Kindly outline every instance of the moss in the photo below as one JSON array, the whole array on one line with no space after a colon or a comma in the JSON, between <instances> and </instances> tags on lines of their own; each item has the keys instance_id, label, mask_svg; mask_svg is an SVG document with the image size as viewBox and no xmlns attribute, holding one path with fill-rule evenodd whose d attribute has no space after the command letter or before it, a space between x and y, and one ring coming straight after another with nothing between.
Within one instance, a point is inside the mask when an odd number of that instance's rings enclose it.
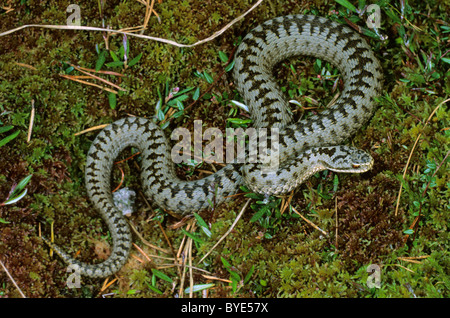
<instances>
[{"instance_id":1,"label":"moss","mask_svg":"<svg viewBox=\"0 0 450 318\"><path fill-rule=\"evenodd\" d=\"M442 105L425 127L425 122L436 107L449 96L449 77L445 46L448 36L444 4L433 0L405 6L405 20L391 20L389 7L383 7L382 33L390 36L386 42L367 37L382 63L386 79L379 109L369 124L352 139L354 144L371 152L377 162L371 171L362 175L337 175L321 172L301 186L291 201L295 208L326 232L325 236L290 212L266 214L267 222L250 222L254 211L249 208L230 234L200 266L219 278L230 279L230 272L225 268L220 256L226 257L242 278L254 268L252 279L233 294L227 283L215 281L216 285L209 293L210 297L412 297L449 297L448 278L450 269L448 255L448 207L449 189L448 162L442 162L449 151L448 106ZM129 37L130 57L144 54L139 63L129 68L102 68L123 73L123 77L103 75L109 80L128 90L117 98L117 108L111 109L106 91L62 78L68 69L67 62L94 69L98 58L96 49L105 50L104 33L28 29L3 37L0 49L0 125L12 125L22 133L0 151L0 203L5 199L14 183L32 173L27 195L14 206L0 206L0 218L10 223L0 223L0 258L26 295L32 297L99 297L102 282L84 278L81 289L67 289L65 265L57 258L52 258L39 237L38 226L48 236L53 221L57 243L81 260L88 262L101 257L95 248L109 241L107 228L92 208L85 194L83 177L86 154L96 133L74 136L76 132L95 125L110 122L126 115L153 116L159 89L197 87L204 93L211 85L193 73L207 71L215 79L224 69L218 55L219 50L231 55L239 38L259 23L269 18L292 13L311 12L327 17L333 9L346 10L333 2L316 0L304 2L292 1L265 2L221 36L201 46L180 49L166 44ZM206 38L250 7L253 1L235 1L219 2L165 0L154 6L160 18L151 17L146 34L187 44ZM275 73L287 94L308 106L312 98L324 107L334 95L332 82L317 79L317 61L313 59L291 59L278 66ZM203 99L199 100L184 116L172 121L168 130L179 126L192 127L194 119L202 118L208 127L224 127L230 110L229 99L238 99L227 72ZM24 24L64 24L67 17L66 8L69 2L29 0L22 4L12 1L13 12L0 12L0 31ZM102 22L116 29L143 24L145 8L137 1L108 1L101 15L96 5L80 4L83 25L101 26ZM129 219L147 241L168 249L165 234L176 249L184 237L179 229L170 228L177 220L168 215L150 210L142 199L137 199L137 212ZM119 275L120 279L109 289L124 297L157 296L147 285L152 279L151 269L164 262L142 263L132 258ZM241 195L228 204L201 215L212 222L211 238L198 231L204 243L196 243L194 254L198 258L204 255L228 229L246 201ZM379 264L382 269L382 285L379 290L366 287L368 264ZM139 189L139 172L135 160L123 165L129 185ZM4 273L0 271L0 296L19 297L18 292ZM395 212L403 171L414 142L421 137L409 163L397 216ZM36 111L31 143L25 142L33 100ZM167 282L159 280L154 284L167 297L177 294ZM109 36L109 47L117 54L122 44L122 36ZM421 256L431 255L418 264L399 260L398 256ZM177 268L159 269L174 279L179 275ZM419 216L414 235L403 234ZM202 276L195 274L195 283L210 282ZM308 116L308 112L298 109L295 117ZM154 217L161 217L164 235ZM148 248L148 254L168 255ZM331 65L322 65L329 73L335 71ZM115 183L121 176L117 169L113 177ZM135 236L135 243L145 248L144 244Z\"/></svg>"}]
</instances>

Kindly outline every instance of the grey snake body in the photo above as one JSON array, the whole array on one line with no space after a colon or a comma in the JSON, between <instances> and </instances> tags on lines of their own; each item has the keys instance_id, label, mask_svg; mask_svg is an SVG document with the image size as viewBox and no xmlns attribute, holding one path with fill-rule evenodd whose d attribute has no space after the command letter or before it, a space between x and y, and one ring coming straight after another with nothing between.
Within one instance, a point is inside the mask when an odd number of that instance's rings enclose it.
<instances>
[{"instance_id":1,"label":"grey snake body","mask_svg":"<svg viewBox=\"0 0 450 318\"><path fill-rule=\"evenodd\" d=\"M236 53L233 75L237 89L249 107L254 126L259 128L270 127L280 127L279 139L281 164L277 173L267 174L260 171L261 165L257 163L242 164L232 163L206 178L193 181L183 181L178 178L171 163L170 146L162 130L150 120L136 117L123 118L113 123L101 131L93 142L88 154L85 174L87 191L91 200L106 222L113 241L113 247L110 257L102 263L91 265L75 260L56 245L48 243L67 263L78 265L81 274L93 277L108 276L118 271L127 261L132 240L129 227L121 211L116 208L112 200L110 178L113 161L124 148L131 146L138 148L142 154L141 179L145 195L162 208L181 214L192 213L209 207L208 199L219 204L238 191L240 185L244 184L253 191L265 194L281 194L292 190L315 172L326 169L341 172L364 172L371 168L373 160L368 154L352 147L339 145L355 133L373 114L376 103L375 98L381 94L382 69L366 41L348 27L321 17L300 15L291 15L270 20L253 29L243 40ZM345 84L341 95L333 106L307 119L294 123L285 97L272 75L274 65L287 58L300 55L313 56L330 62L338 67Z\"/></svg>"}]
</instances>

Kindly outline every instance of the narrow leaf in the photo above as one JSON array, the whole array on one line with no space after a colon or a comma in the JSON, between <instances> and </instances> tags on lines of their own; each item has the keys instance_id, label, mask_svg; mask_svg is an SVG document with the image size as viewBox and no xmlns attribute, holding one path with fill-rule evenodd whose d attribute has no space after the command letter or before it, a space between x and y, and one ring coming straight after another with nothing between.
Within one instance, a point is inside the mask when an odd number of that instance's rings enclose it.
<instances>
[{"instance_id":1,"label":"narrow leaf","mask_svg":"<svg viewBox=\"0 0 450 318\"><path fill-rule=\"evenodd\" d=\"M4 127L0 127L0 133L3 133L8 131L12 129L14 127L12 126L2 126Z\"/></svg>"},{"instance_id":2,"label":"narrow leaf","mask_svg":"<svg viewBox=\"0 0 450 318\"><path fill-rule=\"evenodd\" d=\"M4 145L12 140L17 137L20 132L21 131L16 131L16 132L8 136L1 140L0 141L0 147Z\"/></svg>"},{"instance_id":3,"label":"narrow leaf","mask_svg":"<svg viewBox=\"0 0 450 318\"><path fill-rule=\"evenodd\" d=\"M255 268L254 265L253 265L250 270L245 277L243 282L244 284L248 282L251 278L253 274Z\"/></svg>"},{"instance_id":4,"label":"narrow leaf","mask_svg":"<svg viewBox=\"0 0 450 318\"><path fill-rule=\"evenodd\" d=\"M335 0L335 1L343 6L348 9L356 13L357 12L356 9L353 4L346 0Z\"/></svg>"},{"instance_id":5,"label":"narrow leaf","mask_svg":"<svg viewBox=\"0 0 450 318\"><path fill-rule=\"evenodd\" d=\"M222 51L219 51L219 56L222 62L226 62L228 61L228 57L226 53Z\"/></svg>"},{"instance_id":6,"label":"narrow leaf","mask_svg":"<svg viewBox=\"0 0 450 318\"><path fill-rule=\"evenodd\" d=\"M204 74L204 76L206 80L209 84L212 84L214 81L212 77L205 71Z\"/></svg>"},{"instance_id":7,"label":"narrow leaf","mask_svg":"<svg viewBox=\"0 0 450 318\"><path fill-rule=\"evenodd\" d=\"M115 109L117 104L116 94L112 93L109 93L108 96L109 104L111 108L111 109Z\"/></svg>"},{"instance_id":8,"label":"narrow leaf","mask_svg":"<svg viewBox=\"0 0 450 318\"><path fill-rule=\"evenodd\" d=\"M198 100L198 99L200 95L200 89L201 88L197 87L193 95L193 100L196 100L194 101Z\"/></svg>"},{"instance_id":9,"label":"narrow leaf","mask_svg":"<svg viewBox=\"0 0 450 318\"><path fill-rule=\"evenodd\" d=\"M120 61L115 61L113 62L107 63L106 66L109 67L114 67L123 66L124 64L124 62Z\"/></svg>"},{"instance_id":10,"label":"narrow leaf","mask_svg":"<svg viewBox=\"0 0 450 318\"><path fill-rule=\"evenodd\" d=\"M120 61L120 60L115 53L111 50L109 51L110 53L111 58L112 56L113 61L118 62L116 61Z\"/></svg>"},{"instance_id":11,"label":"narrow leaf","mask_svg":"<svg viewBox=\"0 0 450 318\"><path fill-rule=\"evenodd\" d=\"M173 281L172 279L162 272L158 270L154 269L152 269L152 273L159 278L164 280L170 283L174 282Z\"/></svg>"},{"instance_id":12,"label":"narrow leaf","mask_svg":"<svg viewBox=\"0 0 450 318\"><path fill-rule=\"evenodd\" d=\"M129 67L130 65L130 67L138 63L141 58L143 54L141 52L140 54L131 60L128 64Z\"/></svg>"},{"instance_id":13,"label":"narrow leaf","mask_svg":"<svg viewBox=\"0 0 450 318\"><path fill-rule=\"evenodd\" d=\"M26 188L23 192L16 197L10 199L3 203L5 205L11 204L15 203L25 196L27 192L27 190Z\"/></svg>"},{"instance_id":14,"label":"narrow leaf","mask_svg":"<svg viewBox=\"0 0 450 318\"><path fill-rule=\"evenodd\" d=\"M250 221L251 222L255 222L257 221L264 215L268 208L267 206L263 206L260 210L253 215Z\"/></svg>"},{"instance_id":15,"label":"narrow leaf","mask_svg":"<svg viewBox=\"0 0 450 318\"><path fill-rule=\"evenodd\" d=\"M202 284L194 285L192 288L192 292L196 292L211 288L212 287L216 286L215 285L214 283L210 283L208 284ZM190 287L187 287L183 292L187 294L191 292L191 291Z\"/></svg>"},{"instance_id":16,"label":"narrow leaf","mask_svg":"<svg viewBox=\"0 0 450 318\"><path fill-rule=\"evenodd\" d=\"M187 231L183 229L182 230L182 231L184 234L192 239L197 242L203 244L203 241L194 234Z\"/></svg>"},{"instance_id":17,"label":"narrow leaf","mask_svg":"<svg viewBox=\"0 0 450 318\"><path fill-rule=\"evenodd\" d=\"M232 61L232 62L228 64L225 68L225 71L228 72L233 68L235 64L235 60Z\"/></svg>"},{"instance_id":18,"label":"narrow leaf","mask_svg":"<svg viewBox=\"0 0 450 318\"><path fill-rule=\"evenodd\" d=\"M106 60L106 55L107 51L103 50L99 55L99 56L96 62L95 70L98 71L101 69Z\"/></svg>"}]
</instances>

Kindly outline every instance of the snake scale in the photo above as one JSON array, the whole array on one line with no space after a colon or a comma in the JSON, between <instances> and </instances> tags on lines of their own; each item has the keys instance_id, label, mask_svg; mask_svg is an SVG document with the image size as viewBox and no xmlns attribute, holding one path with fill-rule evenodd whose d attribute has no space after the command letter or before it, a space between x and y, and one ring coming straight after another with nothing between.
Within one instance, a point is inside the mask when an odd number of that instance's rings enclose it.
<instances>
[{"instance_id":1,"label":"snake scale","mask_svg":"<svg viewBox=\"0 0 450 318\"><path fill-rule=\"evenodd\" d=\"M372 168L373 160L367 153L349 146L339 145L355 133L373 115L376 104L375 98L381 94L382 78L381 66L364 39L348 27L321 17L302 15L290 15L269 20L252 30L243 40L236 52L233 75L236 86L248 107L255 127L280 127L279 143L281 163L277 172L270 174L260 172L261 165L257 163L242 164L232 163L206 178L193 181L183 181L176 176L170 156L170 146L162 130L150 120L136 117L123 118L111 124L101 131L92 144L87 157L85 175L87 192L91 200L106 222L113 241L112 252L108 259L98 264L86 264L74 259L53 243L48 243L67 263L77 265L82 275L93 277L103 277L116 273L127 261L132 240L129 227L121 211L116 208L112 199L110 181L113 161L124 148L131 146L138 148L142 155L141 173L142 185L145 195L162 208L181 214L192 213L209 207L208 200L215 200L216 204L224 202L226 197L236 193L242 183L254 191L268 195L285 193L293 189L317 171L328 169L339 172L364 172ZM273 75L273 69L276 64L290 57L300 55L311 56L326 60L337 66L344 80L344 89L334 105L318 114L294 123L286 100Z\"/></svg>"}]
</instances>

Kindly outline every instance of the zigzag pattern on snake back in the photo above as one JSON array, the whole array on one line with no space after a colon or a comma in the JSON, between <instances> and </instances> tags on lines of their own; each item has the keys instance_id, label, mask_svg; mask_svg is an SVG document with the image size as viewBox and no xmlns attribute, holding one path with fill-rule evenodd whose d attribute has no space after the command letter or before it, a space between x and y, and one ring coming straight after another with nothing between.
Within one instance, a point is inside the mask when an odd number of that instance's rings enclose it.
<instances>
[{"instance_id":1,"label":"zigzag pattern on snake back","mask_svg":"<svg viewBox=\"0 0 450 318\"><path fill-rule=\"evenodd\" d=\"M218 204L224 202L227 197L237 192L240 185L245 184L254 191L265 194L280 194L292 190L315 172L326 169L341 172L364 172L371 168L373 160L368 154L352 147L339 145L356 132L372 115L375 109L375 98L381 94L382 69L365 40L346 26L317 16L292 15L269 20L254 29L245 37L237 50L233 75L237 88L249 108L255 127L277 127L281 129L279 139L281 164L278 171L272 174L262 173L260 164L229 164L218 172L203 179L192 181L183 181L176 176L171 160L169 144L162 130L150 120L134 117L124 118L113 123L98 134L89 151L86 166L86 187L91 200L106 222L113 240L113 247L110 257L102 263L93 265L82 263L72 258L59 247L49 243L54 250L68 263L78 265L81 274L93 277L104 277L117 272L127 260L131 244L131 233L122 213L114 206L111 193L110 180L113 161L124 148L131 146L138 148L142 153L141 179L145 195L162 208L178 213L187 214L210 207L207 200L214 200ZM287 58L299 55L312 56L326 60L337 66L343 77L345 85L340 97L332 107L297 123L292 123L292 116L285 98L272 75L272 69L279 62Z\"/></svg>"}]
</instances>

